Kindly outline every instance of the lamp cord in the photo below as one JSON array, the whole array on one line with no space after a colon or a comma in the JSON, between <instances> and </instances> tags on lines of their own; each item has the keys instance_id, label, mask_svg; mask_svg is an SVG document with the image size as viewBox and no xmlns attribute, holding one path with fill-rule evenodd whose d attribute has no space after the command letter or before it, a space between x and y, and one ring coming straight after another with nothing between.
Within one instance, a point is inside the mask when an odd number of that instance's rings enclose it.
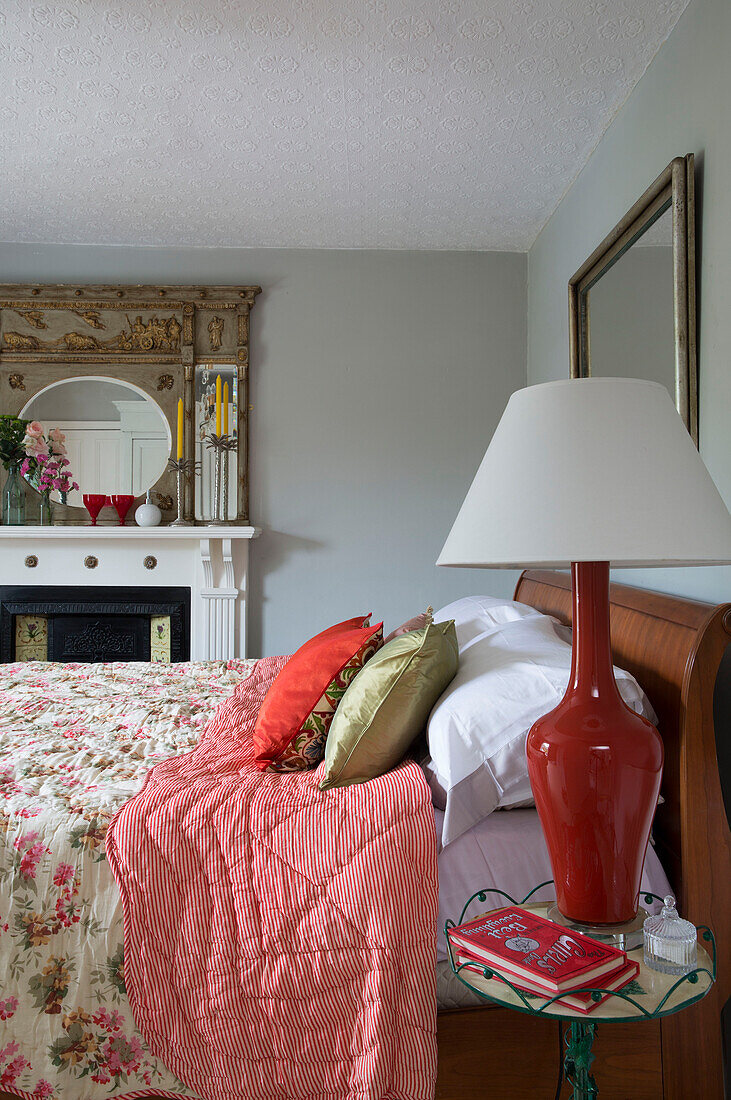
<instances>
[{"instance_id":1,"label":"lamp cord","mask_svg":"<svg viewBox=\"0 0 731 1100\"><path fill-rule=\"evenodd\" d=\"M560 1100L560 1096L564 1080L563 1036L562 1022L559 1018L558 1023L558 1049L559 1061L558 1080L554 1100Z\"/></svg>"}]
</instances>

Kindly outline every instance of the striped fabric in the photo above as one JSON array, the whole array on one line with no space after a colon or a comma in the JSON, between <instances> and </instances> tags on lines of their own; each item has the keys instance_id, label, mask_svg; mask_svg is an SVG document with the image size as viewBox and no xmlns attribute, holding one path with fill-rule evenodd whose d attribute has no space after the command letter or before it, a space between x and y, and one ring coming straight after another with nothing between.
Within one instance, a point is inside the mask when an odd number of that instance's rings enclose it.
<instances>
[{"instance_id":1,"label":"striped fabric","mask_svg":"<svg viewBox=\"0 0 731 1100\"><path fill-rule=\"evenodd\" d=\"M438 902L436 848L430 794L421 770L411 762L370 783L324 792L318 790L322 769L294 774L260 773L255 767L252 734L259 706L283 658L258 661L250 678L220 707L194 751L156 765L139 795L120 809L107 832L107 854L122 894L124 910L125 982L136 1020L150 1047L181 1080L208 1100L428 1100L433 1094L436 1070L435 931Z\"/></svg>"}]
</instances>

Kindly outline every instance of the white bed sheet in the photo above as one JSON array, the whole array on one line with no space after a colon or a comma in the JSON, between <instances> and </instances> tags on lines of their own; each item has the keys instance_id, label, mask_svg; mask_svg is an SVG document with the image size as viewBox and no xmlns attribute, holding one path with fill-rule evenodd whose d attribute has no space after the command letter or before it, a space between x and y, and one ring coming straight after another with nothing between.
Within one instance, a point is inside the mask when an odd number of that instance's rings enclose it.
<instances>
[{"instance_id":1,"label":"white bed sheet","mask_svg":"<svg viewBox=\"0 0 731 1100\"><path fill-rule=\"evenodd\" d=\"M549 856L536 808L525 808L494 812L445 848L440 848L444 812L434 809L439 849L438 863L439 879L438 962L448 959L444 928L446 919L458 920L467 898L476 891L488 888L501 889L519 901L538 884L552 878ZM646 857L641 888L663 897L672 891L654 848L650 844ZM489 894L486 902L475 902L466 917L500 906L502 898ZM555 897L555 889L550 886L536 894L533 900L540 901ZM651 911L659 911L658 906L646 906Z\"/></svg>"}]
</instances>

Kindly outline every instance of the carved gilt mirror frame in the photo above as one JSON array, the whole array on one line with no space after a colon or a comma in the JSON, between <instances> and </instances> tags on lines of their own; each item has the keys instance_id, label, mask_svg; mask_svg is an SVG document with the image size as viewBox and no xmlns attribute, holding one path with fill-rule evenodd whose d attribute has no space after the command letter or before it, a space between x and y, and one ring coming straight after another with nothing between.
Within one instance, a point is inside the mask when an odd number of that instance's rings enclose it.
<instances>
[{"instance_id":1,"label":"carved gilt mirror frame","mask_svg":"<svg viewBox=\"0 0 731 1100\"><path fill-rule=\"evenodd\" d=\"M672 211L673 304L675 404L694 442L698 447L698 417L696 337L694 156L690 154L672 161L610 232L569 281L569 324L570 378L591 377L591 357L589 291L658 218L668 210Z\"/></svg>"},{"instance_id":2,"label":"carved gilt mirror frame","mask_svg":"<svg viewBox=\"0 0 731 1100\"><path fill-rule=\"evenodd\" d=\"M177 401L184 398L184 458L195 460L195 371L200 363L214 370L217 362L234 370L238 386L236 523L249 523L249 316L260 286L192 286L26 285L0 284L0 412L18 416L31 398L52 383L68 378L105 376L137 386L156 402L167 421L174 447L177 428ZM167 469L151 489L163 511L163 524L174 520L175 476ZM185 483L184 518L195 522L198 479ZM88 520L84 508L70 508L75 523Z\"/></svg>"}]
</instances>

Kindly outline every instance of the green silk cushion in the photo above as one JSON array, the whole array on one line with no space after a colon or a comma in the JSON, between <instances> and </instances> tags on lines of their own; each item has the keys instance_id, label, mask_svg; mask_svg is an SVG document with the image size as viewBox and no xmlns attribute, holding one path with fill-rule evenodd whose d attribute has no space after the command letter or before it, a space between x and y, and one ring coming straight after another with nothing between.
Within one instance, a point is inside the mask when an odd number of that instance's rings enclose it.
<instances>
[{"instance_id":1,"label":"green silk cushion","mask_svg":"<svg viewBox=\"0 0 731 1100\"><path fill-rule=\"evenodd\" d=\"M385 773L399 763L414 740L425 730L429 714L434 704L456 674L458 663L458 645L453 621L431 625L396 637L383 646L366 664L348 687L337 709L328 734L325 753L325 777L319 786L322 790L366 781Z\"/></svg>"}]
</instances>

